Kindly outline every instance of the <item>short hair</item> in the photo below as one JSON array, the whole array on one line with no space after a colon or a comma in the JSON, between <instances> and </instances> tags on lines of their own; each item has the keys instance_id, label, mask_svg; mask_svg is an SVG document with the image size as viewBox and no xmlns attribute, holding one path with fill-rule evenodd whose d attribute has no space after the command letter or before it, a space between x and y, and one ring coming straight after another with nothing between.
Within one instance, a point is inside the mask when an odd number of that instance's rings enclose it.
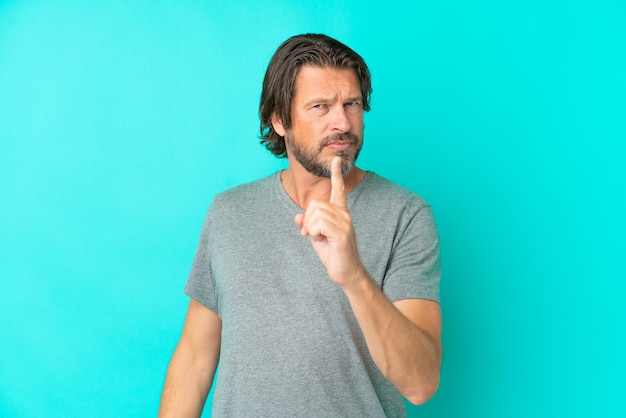
<instances>
[{"instance_id":1,"label":"short hair","mask_svg":"<svg viewBox=\"0 0 626 418\"><path fill-rule=\"evenodd\" d=\"M370 110L369 101L372 90L370 72L363 58L349 47L334 39L322 34L303 34L289 38L277 49L269 64L264 78L259 110L261 143L277 157L282 158L287 156L284 138L274 131L272 124L272 117L275 113L280 119L285 128L291 128L291 104L295 91L295 83L297 74L300 68L305 65L321 68L353 69L359 80L364 112Z\"/></svg>"}]
</instances>

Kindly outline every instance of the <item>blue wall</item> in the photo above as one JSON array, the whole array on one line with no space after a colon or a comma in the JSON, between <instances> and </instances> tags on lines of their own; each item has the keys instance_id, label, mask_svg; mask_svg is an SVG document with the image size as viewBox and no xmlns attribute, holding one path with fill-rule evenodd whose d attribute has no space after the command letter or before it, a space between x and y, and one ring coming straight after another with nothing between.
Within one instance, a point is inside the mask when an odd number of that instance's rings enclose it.
<instances>
[{"instance_id":1,"label":"blue wall","mask_svg":"<svg viewBox=\"0 0 626 418\"><path fill-rule=\"evenodd\" d=\"M378 2L324 0L310 3L273 0L249 3L226 1L0 1L0 335L0 415L4 417L94 416L155 416L165 369L180 332L188 299L181 294L206 209L214 193L284 167L257 143L257 106L264 69L276 47L287 37L302 32L324 32L345 42L365 56L373 72L374 92L371 112L366 116L366 144L359 163L418 192L434 205L443 243L444 364L440 391L426 406L409 408L410 416L439 417L615 416L625 412L623 397L624 355L624 215L626 116L626 5L622 0Z\"/></svg>"}]
</instances>

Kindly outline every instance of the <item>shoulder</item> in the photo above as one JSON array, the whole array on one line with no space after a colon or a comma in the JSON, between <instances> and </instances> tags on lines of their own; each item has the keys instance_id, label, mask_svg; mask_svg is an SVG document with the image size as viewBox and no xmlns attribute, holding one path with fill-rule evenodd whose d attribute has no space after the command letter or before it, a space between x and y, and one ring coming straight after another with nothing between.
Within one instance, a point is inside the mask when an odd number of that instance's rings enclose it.
<instances>
[{"instance_id":1,"label":"shoulder","mask_svg":"<svg viewBox=\"0 0 626 418\"><path fill-rule=\"evenodd\" d=\"M247 183L239 185L219 193L215 197L211 205L211 210L232 210L241 209L254 204L260 200L267 197L272 191L276 175L275 173L263 178Z\"/></svg>"},{"instance_id":2,"label":"shoulder","mask_svg":"<svg viewBox=\"0 0 626 418\"><path fill-rule=\"evenodd\" d=\"M428 202L417 193L373 172L368 172L367 176L364 178L359 186L357 199L367 202L368 206L378 206L386 208L394 208L398 209L402 208L417 211L430 206Z\"/></svg>"}]
</instances>

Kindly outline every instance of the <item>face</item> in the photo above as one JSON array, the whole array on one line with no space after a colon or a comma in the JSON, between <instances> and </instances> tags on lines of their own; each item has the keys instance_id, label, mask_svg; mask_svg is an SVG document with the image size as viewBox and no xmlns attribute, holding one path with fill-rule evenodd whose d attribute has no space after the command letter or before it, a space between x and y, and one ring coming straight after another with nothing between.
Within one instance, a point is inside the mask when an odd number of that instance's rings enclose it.
<instances>
[{"instance_id":1,"label":"face","mask_svg":"<svg viewBox=\"0 0 626 418\"><path fill-rule=\"evenodd\" d=\"M342 171L345 176L353 167L362 146L363 134L363 108L359 82L356 73L350 69L322 68L303 66L297 74L291 109L292 127L287 130L278 119L272 123L278 134L285 137L290 165L298 164L314 175L324 177L330 177L330 164L334 156L338 155L342 157Z\"/></svg>"}]
</instances>

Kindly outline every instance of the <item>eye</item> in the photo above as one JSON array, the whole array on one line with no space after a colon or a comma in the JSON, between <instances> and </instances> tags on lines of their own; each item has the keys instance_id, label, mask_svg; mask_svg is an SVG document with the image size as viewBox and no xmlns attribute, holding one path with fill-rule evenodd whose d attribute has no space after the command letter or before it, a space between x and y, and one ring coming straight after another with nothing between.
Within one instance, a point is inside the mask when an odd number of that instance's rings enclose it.
<instances>
[{"instance_id":1,"label":"eye","mask_svg":"<svg viewBox=\"0 0 626 418\"><path fill-rule=\"evenodd\" d=\"M358 112L359 111L361 107L361 103L358 101L349 101L344 104L344 108L345 107L347 111L356 112Z\"/></svg>"},{"instance_id":2,"label":"eye","mask_svg":"<svg viewBox=\"0 0 626 418\"><path fill-rule=\"evenodd\" d=\"M322 103L319 103L312 105L309 110L315 114L322 115L326 114L328 112L329 108L328 104Z\"/></svg>"}]
</instances>

